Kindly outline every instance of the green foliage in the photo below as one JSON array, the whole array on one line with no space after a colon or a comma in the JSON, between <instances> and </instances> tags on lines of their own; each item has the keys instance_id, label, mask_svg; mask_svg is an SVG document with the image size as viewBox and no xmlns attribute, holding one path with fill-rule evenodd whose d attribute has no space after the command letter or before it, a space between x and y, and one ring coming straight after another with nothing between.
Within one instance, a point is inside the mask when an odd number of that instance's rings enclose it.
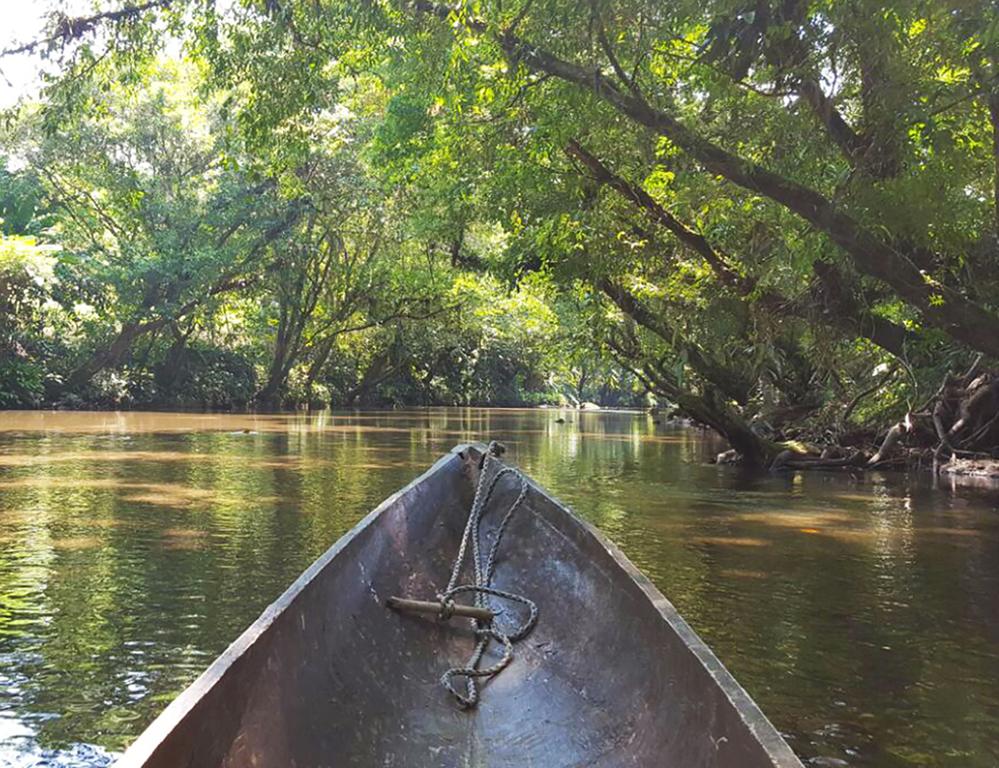
<instances>
[{"instance_id":1,"label":"green foliage","mask_svg":"<svg viewBox=\"0 0 999 768\"><path fill-rule=\"evenodd\" d=\"M47 296L54 282L54 259L50 249L39 245L34 238L15 235L10 237L0 233L0 407L33 407L42 403L45 389L45 370L37 358L46 330L45 318Z\"/></svg>"},{"instance_id":2,"label":"green foliage","mask_svg":"<svg viewBox=\"0 0 999 768\"><path fill-rule=\"evenodd\" d=\"M929 2L834 4L618 0L586 7L563 0L512 6L490 1L459 5L446 17L394 2L254 3L178 3L121 24L106 58L82 40L36 106L23 108L3 150L28 166L0 178L0 201L12 231L41 234L62 247L47 298L70 364L41 366L79 396L102 377L128 380L116 395L147 403L189 392L205 404L390 403L636 402L648 388L720 430L747 433L749 422L780 422L791 408L808 408L827 422L893 358L907 372L853 412L860 419L892 419L931 392L945 368L967 364L970 350L993 348L978 324L999 323L994 129L999 123L999 17L983 4L947 10ZM166 58L152 31L164 23L185 43L182 61Z\"/></svg>"},{"instance_id":3,"label":"green foliage","mask_svg":"<svg viewBox=\"0 0 999 768\"><path fill-rule=\"evenodd\" d=\"M8 349L0 353L0 408L28 408L37 407L43 403L44 393L44 370L32 360L21 357Z\"/></svg>"},{"instance_id":4,"label":"green foliage","mask_svg":"<svg viewBox=\"0 0 999 768\"><path fill-rule=\"evenodd\" d=\"M45 198L43 186L36 175L28 173L20 173L11 170L11 161L0 154L0 232L6 235L24 235L39 236L53 221L51 213L44 211Z\"/></svg>"},{"instance_id":5,"label":"green foliage","mask_svg":"<svg viewBox=\"0 0 999 768\"><path fill-rule=\"evenodd\" d=\"M17 304L7 314L26 351L6 368L5 407L57 402L72 406L244 408L334 403L525 404L556 403L579 394L566 360L571 358L554 288L539 274L512 288L480 270L488 261L502 265L508 237L501 227L434 213L447 210L455 187L451 179L419 196L398 187L421 177L426 152L437 152L426 105L402 98L371 102L369 93L358 91L341 109L296 122L301 136L309 137L302 151L278 156L247 149L257 141L225 116L231 100L214 91L190 64L150 60L119 82L114 66L97 63L78 91L86 96L87 112L66 109L56 117L26 108L9 141L28 165L3 179L12 199L27 199L18 228L31 228L60 245L55 254L25 238L9 239L8 252L18 245ZM458 166L442 154L434 159L436 173ZM586 398L611 397L616 385Z\"/></svg>"}]
</instances>

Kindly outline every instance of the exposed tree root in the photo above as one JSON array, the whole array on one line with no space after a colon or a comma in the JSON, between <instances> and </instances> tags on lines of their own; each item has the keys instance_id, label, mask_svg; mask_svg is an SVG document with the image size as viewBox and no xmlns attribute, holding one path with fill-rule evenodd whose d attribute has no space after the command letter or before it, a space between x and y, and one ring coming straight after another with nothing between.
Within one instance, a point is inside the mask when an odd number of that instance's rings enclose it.
<instances>
[{"instance_id":1,"label":"exposed tree root","mask_svg":"<svg viewBox=\"0 0 999 768\"><path fill-rule=\"evenodd\" d=\"M963 375L948 374L936 392L924 403L879 435L868 435L866 440L852 436L853 446L833 445L821 451L790 448L777 453L770 466L771 470L798 469L880 468L922 465L933 467L933 471L952 475L999 476L999 371L978 372L978 361ZM875 387L860 393L864 396L875 391ZM841 429L845 424L845 419L840 418ZM848 407L856 407L856 399Z\"/></svg>"}]
</instances>

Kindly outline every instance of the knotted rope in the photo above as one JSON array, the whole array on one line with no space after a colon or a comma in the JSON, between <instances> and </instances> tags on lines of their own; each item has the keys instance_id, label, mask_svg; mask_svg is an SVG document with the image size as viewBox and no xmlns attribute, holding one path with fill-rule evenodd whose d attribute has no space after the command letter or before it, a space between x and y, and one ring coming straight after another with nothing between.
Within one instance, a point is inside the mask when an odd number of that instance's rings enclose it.
<instances>
[{"instance_id":1,"label":"knotted rope","mask_svg":"<svg viewBox=\"0 0 999 768\"><path fill-rule=\"evenodd\" d=\"M514 514L524 501L528 492L528 482L520 472L502 464L497 457L502 451L502 447L494 441L489 446L484 456L473 502L447 587L438 597L441 603L440 618L447 620L453 612L455 596L464 593L473 593L476 607L491 608L489 596L521 604L528 609L528 618L511 632L501 630L495 620L475 620L476 645L466 665L448 669L441 678L441 683L456 699L463 708L473 708L478 704L480 679L484 682L501 672L513 660L513 644L527 636L536 624L538 617L538 609L535 603L526 597L492 587L496 556L505 531ZM520 492L505 514L497 528L487 555L483 560L480 533L481 522L498 481L508 474L520 479ZM480 668L482 660L492 641L500 643L503 647L503 654L500 660L492 666ZM459 585L458 581L470 547L473 567L474 583ZM456 689L453 683L455 677L466 677L465 692Z\"/></svg>"}]
</instances>

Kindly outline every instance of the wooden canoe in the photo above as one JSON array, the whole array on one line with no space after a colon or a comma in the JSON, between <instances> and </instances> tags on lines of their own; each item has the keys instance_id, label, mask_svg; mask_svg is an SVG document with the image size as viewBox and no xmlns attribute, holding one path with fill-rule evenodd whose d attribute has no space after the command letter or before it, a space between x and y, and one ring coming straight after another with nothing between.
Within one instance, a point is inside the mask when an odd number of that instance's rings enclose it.
<instances>
[{"instance_id":1,"label":"wooden canoe","mask_svg":"<svg viewBox=\"0 0 999 768\"><path fill-rule=\"evenodd\" d=\"M497 563L494 585L532 597L540 612L534 631L517 645L514 662L484 686L478 708L463 711L439 683L443 670L466 659L474 641L466 619L444 623L431 616L399 614L384 607L390 594L433 598L446 582L472 501L482 446L459 446L407 487L389 498L325 553L147 728L116 764L121 768L211 768L468 767L671 766L677 768L802 768L792 751L751 699L657 589L607 539L530 481L525 504L509 525ZM516 493L518 484L497 483L496 504Z\"/></svg>"}]
</instances>

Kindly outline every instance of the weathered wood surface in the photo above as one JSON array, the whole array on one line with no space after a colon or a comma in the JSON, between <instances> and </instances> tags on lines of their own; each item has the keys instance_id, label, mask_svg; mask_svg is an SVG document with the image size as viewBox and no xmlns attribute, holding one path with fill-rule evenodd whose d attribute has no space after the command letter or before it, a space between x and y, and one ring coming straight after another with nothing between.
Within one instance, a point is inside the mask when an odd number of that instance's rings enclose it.
<instances>
[{"instance_id":1,"label":"weathered wood surface","mask_svg":"<svg viewBox=\"0 0 999 768\"><path fill-rule=\"evenodd\" d=\"M351 766L465 767L674 766L678 768L802 768L792 751L738 684L665 599L611 543L532 483L526 505L511 522L497 566L495 586L531 597L540 608L540 620L532 634L517 646L514 662L484 688L478 709L461 711L438 681L444 669L467 658L473 643L468 620L437 621L434 617L395 613L384 606L390 595L434 595L445 584L470 506L478 448L462 446L440 460L427 473L381 505L313 564L193 685L177 698L120 759L118 768L309 768ZM498 485L493 509L506 509L519 484Z\"/></svg>"}]
</instances>

